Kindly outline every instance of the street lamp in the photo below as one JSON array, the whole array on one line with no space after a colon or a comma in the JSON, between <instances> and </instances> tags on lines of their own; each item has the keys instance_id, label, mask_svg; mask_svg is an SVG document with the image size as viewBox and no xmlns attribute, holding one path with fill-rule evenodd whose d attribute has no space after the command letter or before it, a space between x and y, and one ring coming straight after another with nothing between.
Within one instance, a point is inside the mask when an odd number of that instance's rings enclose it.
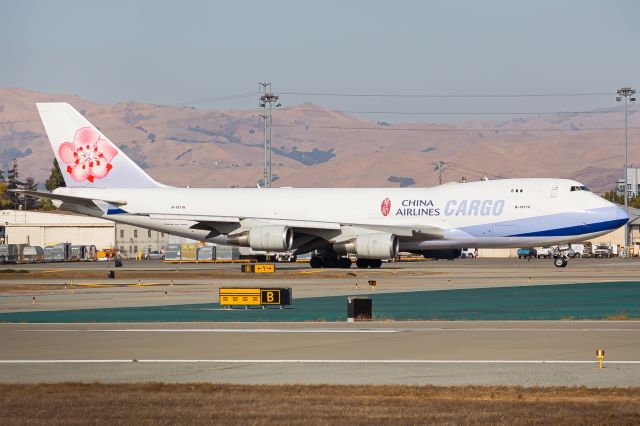
<instances>
[{"instance_id":1,"label":"street lamp","mask_svg":"<svg viewBox=\"0 0 640 426\"><path fill-rule=\"evenodd\" d=\"M615 100L619 102L624 98L625 108L625 148L624 185L624 207L628 217L628 144L628 116L627 112L628 108L628 102L635 102L636 98L632 96L636 93L636 90L629 87L624 87L616 91L618 95ZM625 253L628 249L629 243L628 222L624 227L625 237Z\"/></svg>"}]
</instances>

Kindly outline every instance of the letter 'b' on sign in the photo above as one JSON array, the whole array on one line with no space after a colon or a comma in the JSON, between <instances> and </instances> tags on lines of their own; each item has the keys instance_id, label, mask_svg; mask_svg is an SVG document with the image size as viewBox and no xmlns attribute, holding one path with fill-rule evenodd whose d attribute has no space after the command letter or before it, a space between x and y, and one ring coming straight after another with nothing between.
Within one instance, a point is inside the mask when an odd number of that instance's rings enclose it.
<instances>
[{"instance_id":1,"label":"letter 'b' on sign","mask_svg":"<svg viewBox=\"0 0 640 426\"><path fill-rule=\"evenodd\" d=\"M262 290L261 293L261 304L280 304L280 291L278 290Z\"/></svg>"}]
</instances>

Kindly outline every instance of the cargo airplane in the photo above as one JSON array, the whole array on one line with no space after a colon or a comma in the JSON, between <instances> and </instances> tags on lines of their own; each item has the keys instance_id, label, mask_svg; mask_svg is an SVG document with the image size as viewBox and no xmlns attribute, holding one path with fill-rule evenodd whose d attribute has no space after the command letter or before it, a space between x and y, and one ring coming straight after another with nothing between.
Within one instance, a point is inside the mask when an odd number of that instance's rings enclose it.
<instances>
[{"instance_id":1,"label":"cargo airplane","mask_svg":"<svg viewBox=\"0 0 640 426\"><path fill-rule=\"evenodd\" d=\"M383 260L396 257L399 251L410 252L433 258L455 258L462 248L530 247L575 242L600 236L625 224L629 219L624 210L594 194L579 182L563 179L509 179L447 184L429 188L234 188L230 189L178 188L160 184L146 173L83 116L67 103L38 103L37 107L66 184L51 193L23 191L26 195L50 198L62 208L83 214L203 241L227 245L246 246L258 251L312 253L311 267L351 267L350 255L357 257L357 267L379 268ZM553 259L556 266L567 266L566 255Z\"/></svg>"}]
</instances>

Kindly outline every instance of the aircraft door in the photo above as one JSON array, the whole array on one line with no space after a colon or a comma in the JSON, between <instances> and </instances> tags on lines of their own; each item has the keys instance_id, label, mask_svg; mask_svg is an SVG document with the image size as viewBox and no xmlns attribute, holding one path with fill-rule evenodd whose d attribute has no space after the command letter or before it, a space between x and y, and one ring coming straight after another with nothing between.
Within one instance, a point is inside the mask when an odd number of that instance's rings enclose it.
<instances>
[{"instance_id":1,"label":"aircraft door","mask_svg":"<svg viewBox=\"0 0 640 426\"><path fill-rule=\"evenodd\" d=\"M551 188L550 198L557 198L558 192L558 187L557 185L553 185Z\"/></svg>"}]
</instances>

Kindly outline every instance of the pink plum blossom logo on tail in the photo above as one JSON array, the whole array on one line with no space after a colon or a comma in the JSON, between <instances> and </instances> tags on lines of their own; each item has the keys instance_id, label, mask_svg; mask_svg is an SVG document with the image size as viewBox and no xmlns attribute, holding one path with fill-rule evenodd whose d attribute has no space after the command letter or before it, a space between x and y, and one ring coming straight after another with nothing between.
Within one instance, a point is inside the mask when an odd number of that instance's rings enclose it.
<instances>
[{"instance_id":1,"label":"pink plum blossom logo on tail","mask_svg":"<svg viewBox=\"0 0 640 426\"><path fill-rule=\"evenodd\" d=\"M65 142L60 145L58 152L60 159L67 164L66 172L77 182L88 181L93 183L95 179L101 179L107 176L112 168L111 162L118 152L110 143L100 137L100 135L93 127L84 127L77 130L74 136L73 142Z\"/></svg>"},{"instance_id":2,"label":"pink plum blossom logo on tail","mask_svg":"<svg viewBox=\"0 0 640 426\"><path fill-rule=\"evenodd\" d=\"M388 198L386 198L382 201L381 206L381 212L383 216L387 216L390 212L391 208L391 200Z\"/></svg>"}]
</instances>

